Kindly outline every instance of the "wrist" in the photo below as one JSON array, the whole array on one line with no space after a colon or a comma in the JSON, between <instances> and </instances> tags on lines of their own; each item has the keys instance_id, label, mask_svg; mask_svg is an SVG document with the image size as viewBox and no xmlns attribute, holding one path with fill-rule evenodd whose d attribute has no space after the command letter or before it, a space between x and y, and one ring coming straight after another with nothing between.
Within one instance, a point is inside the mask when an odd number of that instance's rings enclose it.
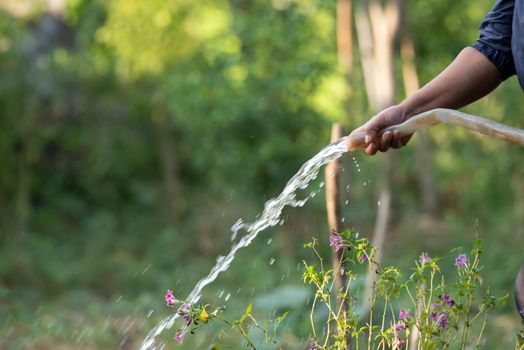
<instances>
[{"instance_id":1,"label":"wrist","mask_svg":"<svg viewBox=\"0 0 524 350\"><path fill-rule=\"evenodd\" d=\"M431 104L426 102L424 98L417 93L416 93L400 103L399 106L403 114L405 120L409 119L414 116L427 111L431 109Z\"/></svg>"},{"instance_id":2,"label":"wrist","mask_svg":"<svg viewBox=\"0 0 524 350\"><path fill-rule=\"evenodd\" d=\"M404 121L409 119L415 115L419 113L417 108L408 100L405 100L396 106L399 108L399 109L401 116Z\"/></svg>"}]
</instances>

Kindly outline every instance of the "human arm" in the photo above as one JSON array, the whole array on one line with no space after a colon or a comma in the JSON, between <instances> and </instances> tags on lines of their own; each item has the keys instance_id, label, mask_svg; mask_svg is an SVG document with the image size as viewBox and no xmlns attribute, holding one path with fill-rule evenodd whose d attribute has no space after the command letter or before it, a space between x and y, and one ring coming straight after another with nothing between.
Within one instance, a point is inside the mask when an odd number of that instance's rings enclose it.
<instances>
[{"instance_id":1,"label":"human arm","mask_svg":"<svg viewBox=\"0 0 524 350\"><path fill-rule=\"evenodd\" d=\"M399 124L417 114L436 108L460 108L481 98L493 90L504 80L515 73L515 68L511 51L512 25L514 6L514 0L498 0L492 10L486 16L480 26L480 37L472 46L465 48L447 68L429 83L406 100L379 113L368 121L365 125L357 129L352 133L366 133L365 152L370 155L374 154L378 151L385 151L390 148L399 148L405 145L412 135L404 136L389 132L381 134L381 130L389 126Z\"/></svg>"},{"instance_id":2,"label":"human arm","mask_svg":"<svg viewBox=\"0 0 524 350\"><path fill-rule=\"evenodd\" d=\"M426 85L401 103L391 107L379 113L360 128L356 129L353 133L365 131L366 135L365 141L366 145L365 150L366 154L372 155L379 151L383 152L390 148L399 148L405 145L409 140L411 135L404 136L390 131L380 134L381 130L389 126L399 124L417 114L436 108L447 108L458 109L481 98L496 88L502 81L502 76L494 64L484 55L472 47L466 47L446 69Z\"/></svg>"}]
</instances>

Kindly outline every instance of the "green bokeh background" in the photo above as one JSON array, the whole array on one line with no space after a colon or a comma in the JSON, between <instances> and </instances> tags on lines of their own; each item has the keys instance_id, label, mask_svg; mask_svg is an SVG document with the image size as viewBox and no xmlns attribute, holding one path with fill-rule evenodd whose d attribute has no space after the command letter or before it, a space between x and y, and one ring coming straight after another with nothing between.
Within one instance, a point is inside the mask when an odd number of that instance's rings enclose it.
<instances>
[{"instance_id":1,"label":"green bokeh background","mask_svg":"<svg viewBox=\"0 0 524 350\"><path fill-rule=\"evenodd\" d=\"M73 0L65 1L60 13L50 13L47 1L10 1L0 5L0 349L136 349L147 332L170 312L163 304L163 294L169 287L182 299L230 246L230 226L240 218L253 221L265 201L278 194L300 165L328 143L331 123L341 122L348 132L373 115L366 99L357 50L354 70L348 82L338 67L336 49L336 1L315 0ZM432 169L438 196L438 215L430 217L422 210L414 154L417 138L395 156L397 161L391 176L393 187L393 211L383 263L409 268L423 250L433 256L448 255L452 248L472 243L476 221L486 242L484 279L496 296L511 292L515 273L524 254L524 149L442 125L429 131ZM279 347L299 350L307 342L309 331L306 317L311 290L301 283L302 259L313 259L302 245L314 236L322 241L322 251L328 255L324 193L319 179L309 187L318 193L304 208L285 210L283 224L265 232L250 246L239 253L230 270L204 291L203 301L227 307L227 317L239 317L250 302L261 319L289 309L289 315L281 330ZM462 48L475 40L479 22L492 5L491 0L406 0L407 16L401 26L415 41L417 71L423 84L443 69ZM382 172L381 155L370 159L357 152L343 158L342 195L344 222L369 236L372 232L376 214L378 173ZM513 77L493 94L464 109L524 129L522 91ZM519 321L511 303L490 313L486 349L511 348ZM217 341L240 349L242 342L232 331L218 340L219 330L214 326L187 337L184 345L176 348L172 339L167 348L204 349ZM396 44L397 102L404 98L399 55Z\"/></svg>"}]
</instances>

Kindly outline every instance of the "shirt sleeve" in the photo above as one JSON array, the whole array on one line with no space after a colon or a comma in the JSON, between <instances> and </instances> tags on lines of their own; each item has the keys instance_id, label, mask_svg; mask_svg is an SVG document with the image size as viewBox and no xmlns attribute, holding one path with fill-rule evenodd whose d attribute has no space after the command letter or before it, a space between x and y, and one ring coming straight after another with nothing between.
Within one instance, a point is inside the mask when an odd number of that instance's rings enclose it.
<instances>
[{"instance_id":1,"label":"shirt sleeve","mask_svg":"<svg viewBox=\"0 0 524 350\"><path fill-rule=\"evenodd\" d=\"M516 71L511 47L512 31L512 26L515 0L497 0L493 8L485 17L481 23L479 30L479 39L474 43L471 46L482 53L496 66L504 80L517 73Z\"/></svg>"}]
</instances>

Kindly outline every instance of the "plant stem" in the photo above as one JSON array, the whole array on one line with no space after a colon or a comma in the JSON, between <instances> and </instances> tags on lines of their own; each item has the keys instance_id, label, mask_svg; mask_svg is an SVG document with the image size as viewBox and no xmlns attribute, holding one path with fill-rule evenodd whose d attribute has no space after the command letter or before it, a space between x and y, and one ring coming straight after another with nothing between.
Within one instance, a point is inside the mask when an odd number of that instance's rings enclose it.
<instances>
[{"instance_id":1,"label":"plant stem","mask_svg":"<svg viewBox=\"0 0 524 350\"><path fill-rule=\"evenodd\" d=\"M236 329L241 333L244 338L248 343L249 346L254 350L256 350L256 348L245 331L241 325L237 325L233 324L222 317L216 316L216 318L217 318L229 326L234 329Z\"/></svg>"},{"instance_id":2,"label":"plant stem","mask_svg":"<svg viewBox=\"0 0 524 350\"><path fill-rule=\"evenodd\" d=\"M431 305L433 293L433 285L434 277L435 273L434 270L432 270L430 276L430 288L429 299L427 300L427 304L426 311L429 310L429 309Z\"/></svg>"},{"instance_id":3,"label":"plant stem","mask_svg":"<svg viewBox=\"0 0 524 350\"><path fill-rule=\"evenodd\" d=\"M415 299L413 297L407 285L405 285L406 290L408 294L408 295L413 303L415 306L416 304Z\"/></svg>"},{"instance_id":4,"label":"plant stem","mask_svg":"<svg viewBox=\"0 0 524 350\"><path fill-rule=\"evenodd\" d=\"M315 292L315 295L312 306L310 314L310 321L312 329L313 337L315 340L316 338L316 333L314 319L314 314L316 303L318 297Z\"/></svg>"},{"instance_id":5,"label":"plant stem","mask_svg":"<svg viewBox=\"0 0 524 350\"><path fill-rule=\"evenodd\" d=\"M370 299L369 318L368 329L369 333L368 338L368 350L371 350L372 343L373 325L373 316L375 297L375 291L376 285L375 281L373 281L372 286ZM369 266L370 270L370 276L374 276L372 275L373 273L372 265L370 262Z\"/></svg>"},{"instance_id":6,"label":"plant stem","mask_svg":"<svg viewBox=\"0 0 524 350\"><path fill-rule=\"evenodd\" d=\"M388 299L386 297L385 302L382 318L381 331L384 331L384 328L386 315L388 303Z\"/></svg>"},{"instance_id":7,"label":"plant stem","mask_svg":"<svg viewBox=\"0 0 524 350\"><path fill-rule=\"evenodd\" d=\"M487 322L487 311L486 311L483 322L478 338L476 344L476 345L477 350L480 346L481 339Z\"/></svg>"}]
</instances>

